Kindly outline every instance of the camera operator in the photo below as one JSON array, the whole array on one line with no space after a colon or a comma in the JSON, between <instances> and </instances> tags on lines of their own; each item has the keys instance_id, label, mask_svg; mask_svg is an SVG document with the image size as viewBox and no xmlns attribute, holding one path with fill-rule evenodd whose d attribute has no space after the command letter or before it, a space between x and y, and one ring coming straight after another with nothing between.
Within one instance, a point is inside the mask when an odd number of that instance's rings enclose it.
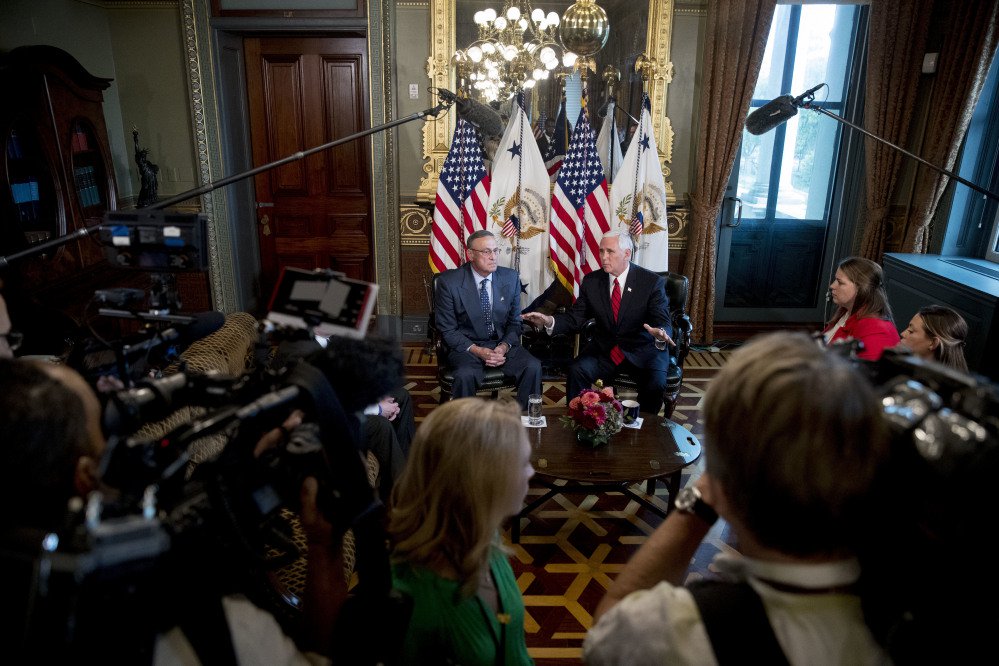
<instances>
[{"instance_id":1,"label":"camera operator","mask_svg":"<svg viewBox=\"0 0 999 666\"><path fill-rule=\"evenodd\" d=\"M97 488L96 463L106 446L100 430L100 408L96 397L81 376L64 366L0 359L0 467L8 476L0 486L0 500L5 508L1 524L3 558L15 564L3 566L5 617L21 618L24 624L4 623L3 645L20 659L46 661L46 657L104 657L114 663L116 654L129 652L118 643L141 644L143 636L160 636L146 648L128 656L134 662L153 658L158 664L217 663L301 663L324 661L319 655L301 653L269 614L215 580L228 578L212 566L239 566L239 562L220 562L219 554L206 552L196 565L201 571L169 571L164 582L153 587L142 615L84 618L73 639L85 645L60 645L60 638L73 634L60 626L29 626L61 615L47 615L29 604L39 602L39 591L31 589L38 574L25 575L24 567L14 566L29 537L49 539L66 525L67 507ZM335 532L318 511L316 479L306 479L301 488L301 518L310 544L303 624L306 646L328 656L333 623L346 592L341 555L341 534ZM271 446L282 430L274 430L261 437L256 454ZM215 596L220 624L211 624L213 610L199 603ZM284 424L284 428L295 428L301 416L294 413ZM100 635L80 635L90 629L99 630ZM98 594L105 582L96 581ZM197 601L184 597L196 593Z\"/></svg>"}]
</instances>

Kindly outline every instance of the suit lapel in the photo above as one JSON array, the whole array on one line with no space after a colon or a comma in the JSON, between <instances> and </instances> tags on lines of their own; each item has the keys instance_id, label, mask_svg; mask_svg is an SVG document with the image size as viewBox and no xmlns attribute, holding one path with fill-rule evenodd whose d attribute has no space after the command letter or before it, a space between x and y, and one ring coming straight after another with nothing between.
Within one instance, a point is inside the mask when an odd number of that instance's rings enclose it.
<instances>
[{"instance_id":1,"label":"suit lapel","mask_svg":"<svg viewBox=\"0 0 999 666\"><path fill-rule=\"evenodd\" d=\"M622 290L622 297L618 319L618 323L625 321L626 315L629 315L639 301L640 289L639 280L641 280L634 264L629 267L627 281Z\"/></svg>"},{"instance_id":2,"label":"suit lapel","mask_svg":"<svg viewBox=\"0 0 999 666\"><path fill-rule=\"evenodd\" d=\"M477 335L481 340L487 337L484 320L482 316L482 310L478 292L476 288L476 282L470 262L466 269L460 292L461 298L467 312Z\"/></svg>"}]
</instances>

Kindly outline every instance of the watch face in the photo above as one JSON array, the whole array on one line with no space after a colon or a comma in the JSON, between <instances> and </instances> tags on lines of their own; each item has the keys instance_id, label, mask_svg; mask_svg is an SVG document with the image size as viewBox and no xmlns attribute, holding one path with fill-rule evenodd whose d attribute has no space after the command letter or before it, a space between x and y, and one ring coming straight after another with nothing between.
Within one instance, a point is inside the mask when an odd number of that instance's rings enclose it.
<instances>
[{"instance_id":1,"label":"watch face","mask_svg":"<svg viewBox=\"0 0 999 666\"><path fill-rule=\"evenodd\" d=\"M676 508L685 512L692 512L694 506L697 500L700 499L700 493L694 488L689 487L679 490L675 504Z\"/></svg>"}]
</instances>

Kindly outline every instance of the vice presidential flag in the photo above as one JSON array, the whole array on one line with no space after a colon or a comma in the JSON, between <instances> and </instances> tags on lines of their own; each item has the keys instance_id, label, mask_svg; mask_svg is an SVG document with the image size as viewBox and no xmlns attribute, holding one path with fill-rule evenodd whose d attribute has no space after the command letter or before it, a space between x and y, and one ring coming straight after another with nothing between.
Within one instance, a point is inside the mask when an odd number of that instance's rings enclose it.
<instances>
[{"instance_id":1,"label":"vice presidential flag","mask_svg":"<svg viewBox=\"0 0 999 666\"><path fill-rule=\"evenodd\" d=\"M613 229L631 234L635 247L633 262L650 270L661 272L668 269L668 245L666 187L651 123L651 107L649 97L645 94L639 125L631 142L610 192L610 210Z\"/></svg>"},{"instance_id":2,"label":"vice presidential flag","mask_svg":"<svg viewBox=\"0 0 999 666\"><path fill-rule=\"evenodd\" d=\"M490 179L485 170L478 131L471 123L459 118L457 122L451 145L440 175L436 196L429 252L429 261L432 271L436 273L459 266L464 262L465 241L471 233L486 228L486 208L490 187Z\"/></svg>"},{"instance_id":3,"label":"vice presidential flag","mask_svg":"<svg viewBox=\"0 0 999 666\"><path fill-rule=\"evenodd\" d=\"M497 263L518 270L527 303L533 302L551 283L552 278L547 259L548 251L548 228L550 193L550 183L547 171L524 108L521 93L494 156L487 210L489 229L497 235L497 243L502 252Z\"/></svg>"},{"instance_id":4,"label":"vice presidential flag","mask_svg":"<svg viewBox=\"0 0 999 666\"><path fill-rule=\"evenodd\" d=\"M570 141L566 158L558 175L551 203L550 256L556 275L563 285L577 297L583 276L599 267L599 243L604 233L610 230L608 215L608 192L607 183L598 154L594 133L583 106Z\"/></svg>"},{"instance_id":5,"label":"vice presidential flag","mask_svg":"<svg viewBox=\"0 0 999 666\"><path fill-rule=\"evenodd\" d=\"M616 102L612 97L608 102L606 115L602 124L596 143L598 152L608 183L613 183L624 159L620 147L620 137L617 129L616 116Z\"/></svg>"},{"instance_id":6,"label":"vice presidential flag","mask_svg":"<svg viewBox=\"0 0 999 666\"><path fill-rule=\"evenodd\" d=\"M551 182L555 182L559 170L563 162L567 151L568 136L568 127L566 115L565 102L563 101L556 119L552 136L549 141L549 145L548 150L544 156L545 163L549 177Z\"/></svg>"}]
</instances>

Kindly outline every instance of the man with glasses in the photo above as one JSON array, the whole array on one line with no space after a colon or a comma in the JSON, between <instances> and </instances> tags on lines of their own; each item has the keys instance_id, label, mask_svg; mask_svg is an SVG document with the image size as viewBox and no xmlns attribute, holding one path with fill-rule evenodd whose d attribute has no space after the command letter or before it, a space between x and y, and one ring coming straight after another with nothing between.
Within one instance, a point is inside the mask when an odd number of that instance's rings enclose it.
<instances>
[{"instance_id":1,"label":"man with glasses","mask_svg":"<svg viewBox=\"0 0 999 666\"><path fill-rule=\"evenodd\" d=\"M436 280L435 299L436 324L447 348L447 361L454 370L453 398L474 396L483 380L485 368L500 368L505 376L515 378L521 408L526 411L529 394L541 392L541 363L519 344L522 329L519 274L514 270L497 265L499 251L494 235L483 230L471 234L466 243L466 263L460 267L442 272Z\"/></svg>"}]
</instances>

